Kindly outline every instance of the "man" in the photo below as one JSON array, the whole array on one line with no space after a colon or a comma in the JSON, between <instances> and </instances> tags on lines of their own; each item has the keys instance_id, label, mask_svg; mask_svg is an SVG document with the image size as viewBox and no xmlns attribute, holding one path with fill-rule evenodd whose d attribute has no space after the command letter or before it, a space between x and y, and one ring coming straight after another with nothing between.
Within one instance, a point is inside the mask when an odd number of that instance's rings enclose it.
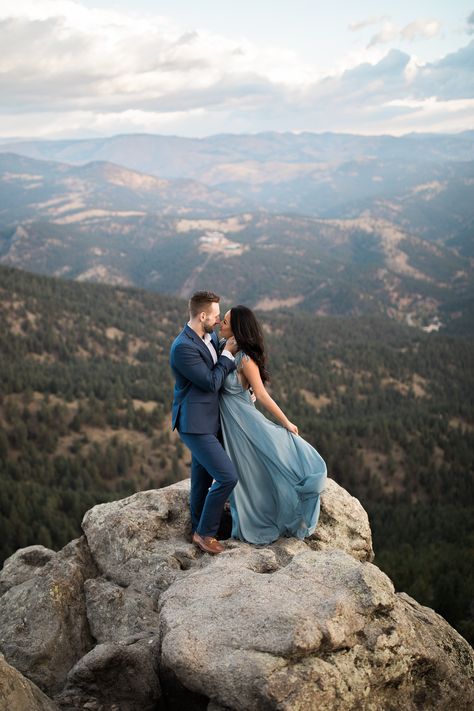
<instances>
[{"instance_id":1,"label":"man","mask_svg":"<svg viewBox=\"0 0 474 711\"><path fill-rule=\"evenodd\" d=\"M172 410L172 429L177 429L181 439L192 453L190 506L192 524L193 542L204 551L215 555L225 549L215 538L218 530L225 502L237 482L236 470L218 438L219 426L219 391L227 375L235 369L234 356L238 349L234 339L230 339L222 353L218 354L218 341L213 328L220 323L219 297L212 292L198 291L189 300L190 320L171 345L170 364L175 377L174 396Z\"/></svg>"}]
</instances>

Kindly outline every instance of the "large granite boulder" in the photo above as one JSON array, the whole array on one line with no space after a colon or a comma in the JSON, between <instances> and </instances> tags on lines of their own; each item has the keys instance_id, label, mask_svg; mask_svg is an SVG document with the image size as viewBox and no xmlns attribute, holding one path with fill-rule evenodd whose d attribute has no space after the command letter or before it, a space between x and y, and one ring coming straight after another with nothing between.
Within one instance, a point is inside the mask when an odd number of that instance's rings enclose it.
<instances>
[{"instance_id":1,"label":"large granite boulder","mask_svg":"<svg viewBox=\"0 0 474 711\"><path fill-rule=\"evenodd\" d=\"M84 587L85 591L87 614L91 633L95 640L100 643L110 641L116 642L125 639L131 635L157 629L159 621L159 616L155 604L150 596L135 590L130 585L127 589L101 577L86 580Z\"/></svg>"},{"instance_id":2,"label":"large granite boulder","mask_svg":"<svg viewBox=\"0 0 474 711\"><path fill-rule=\"evenodd\" d=\"M18 550L6 560L0 573L0 596L13 586L18 585L32 577L37 572L41 570L56 554L53 550L46 548L41 545L33 545Z\"/></svg>"},{"instance_id":3,"label":"large granite boulder","mask_svg":"<svg viewBox=\"0 0 474 711\"><path fill-rule=\"evenodd\" d=\"M57 699L61 707L73 711L87 709L91 711L155 711L161 697L161 690L158 675L158 662L159 658L158 637L132 637L122 641L99 644L79 661L70 671L64 689Z\"/></svg>"},{"instance_id":4,"label":"large granite boulder","mask_svg":"<svg viewBox=\"0 0 474 711\"><path fill-rule=\"evenodd\" d=\"M199 707L197 701L231 709L331 710L368 709L469 709L474 702L474 655L465 641L440 617L407 596L396 595L390 580L372 563L361 563L342 551L303 551L296 553L286 565L278 566L271 547L249 553L237 545L221 555L203 570L199 570L178 581L163 594L160 602L161 678L165 694L177 705L177 699L186 706L185 690L189 690L189 708Z\"/></svg>"},{"instance_id":5,"label":"large granite boulder","mask_svg":"<svg viewBox=\"0 0 474 711\"><path fill-rule=\"evenodd\" d=\"M198 568L208 561L189 541L191 529L189 509L189 479L163 489L140 492L122 500L95 506L84 517L83 526L91 552L102 577L85 582L88 621L96 641L117 641L131 635L157 627L158 621L157 604L161 594L186 570ZM367 515L359 502L331 479L323 495L320 525L307 544L317 549L341 547L359 560L371 560L373 556L370 528ZM306 543L300 543L306 550Z\"/></svg>"},{"instance_id":6,"label":"large granite boulder","mask_svg":"<svg viewBox=\"0 0 474 711\"><path fill-rule=\"evenodd\" d=\"M81 538L71 542L31 576L19 584L9 588L0 599L0 650L10 664L27 676L45 691L54 693L62 688L68 671L95 644L88 626L83 586L86 579L97 574L85 539Z\"/></svg>"},{"instance_id":7,"label":"large granite boulder","mask_svg":"<svg viewBox=\"0 0 474 711\"><path fill-rule=\"evenodd\" d=\"M19 551L6 563L0 577L4 592L0 600L0 647L7 661L49 694L63 711L123 711L269 709L308 711L419 709L469 709L473 701L474 650L437 614L403 594L396 593L390 580L374 564L368 517L359 502L329 479L322 500L320 521L314 535L304 541L285 537L265 547L227 539L224 553L214 558L190 544L189 480L162 489L137 493L120 501L94 506L83 519L84 536L57 553L33 547Z\"/></svg>"},{"instance_id":8,"label":"large granite boulder","mask_svg":"<svg viewBox=\"0 0 474 711\"><path fill-rule=\"evenodd\" d=\"M96 506L86 513L82 525L94 560L101 574L122 587L131 587L157 600L162 592L173 582L183 569L190 567L199 557L196 547L190 543L191 527L189 509L189 480L158 490L151 490L137 493L122 500Z\"/></svg>"},{"instance_id":9,"label":"large granite boulder","mask_svg":"<svg viewBox=\"0 0 474 711\"><path fill-rule=\"evenodd\" d=\"M327 479L325 490L321 497L321 511L317 527L314 533L307 541L308 545L315 550L322 550L337 549L345 551L360 561L372 561L374 556L371 531L367 513L356 498L352 496L332 479Z\"/></svg>"}]
</instances>

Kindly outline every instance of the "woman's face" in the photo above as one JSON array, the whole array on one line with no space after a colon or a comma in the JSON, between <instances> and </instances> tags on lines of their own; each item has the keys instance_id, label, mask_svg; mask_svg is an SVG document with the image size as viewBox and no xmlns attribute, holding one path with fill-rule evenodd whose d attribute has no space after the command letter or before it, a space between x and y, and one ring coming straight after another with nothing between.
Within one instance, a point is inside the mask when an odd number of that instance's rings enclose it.
<instances>
[{"instance_id":1,"label":"woman's face","mask_svg":"<svg viewBox=\"0 0 474 711\"><path fill-rule=\"evenodd\" d=\"M233 335L230 323L230 317L232 311L228 310L224 317L220 322L220 336L224 338L228 339L233 336Z\"/></svg>"}]
</instances>

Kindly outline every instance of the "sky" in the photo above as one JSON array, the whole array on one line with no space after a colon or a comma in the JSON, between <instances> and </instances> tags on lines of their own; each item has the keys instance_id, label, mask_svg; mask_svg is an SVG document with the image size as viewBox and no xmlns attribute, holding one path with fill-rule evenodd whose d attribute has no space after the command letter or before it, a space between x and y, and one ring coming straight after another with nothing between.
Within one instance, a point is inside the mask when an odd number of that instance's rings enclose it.
<instances>
[{"instance_id":1,"label":"sky","mask_svg":"<svg viewBox=\"0 0 474 711\"><path fill-rule=\"evenodd\" d=\"M82 138L141 132L201 137L218 133L255 133L265 131L302 131L400 135L412 132L456 132L474 128L474 1L454 0L370 0L321 2L317 0L168 0L0 0L0 138Z\"/></svg>"}]
</instances>

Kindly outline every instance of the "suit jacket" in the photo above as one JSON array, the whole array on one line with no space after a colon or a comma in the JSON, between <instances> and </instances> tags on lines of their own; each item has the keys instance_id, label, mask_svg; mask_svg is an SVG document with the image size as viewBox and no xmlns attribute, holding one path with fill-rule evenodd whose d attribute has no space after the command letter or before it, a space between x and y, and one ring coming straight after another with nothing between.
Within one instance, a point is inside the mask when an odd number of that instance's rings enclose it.
<instances>
[{"instance_id":1,"label":"suit jacket","mask_svg":"<svg viewBox=\"0 0 474 711\"><path fill-rule=\"evenodd\" d=\"M219 428L219 391L226 377L235 367L235 363L229 358L219 354L219 345L215 333L211 337L219 360L214 364L211 354L203 340L187 324L182 332L178 335L171 346L170 357L170 363L175 379L174 393L172 409L172 429L176 428L183 433L204 434L216 434Z\"/></svg>"}]
</instances>

